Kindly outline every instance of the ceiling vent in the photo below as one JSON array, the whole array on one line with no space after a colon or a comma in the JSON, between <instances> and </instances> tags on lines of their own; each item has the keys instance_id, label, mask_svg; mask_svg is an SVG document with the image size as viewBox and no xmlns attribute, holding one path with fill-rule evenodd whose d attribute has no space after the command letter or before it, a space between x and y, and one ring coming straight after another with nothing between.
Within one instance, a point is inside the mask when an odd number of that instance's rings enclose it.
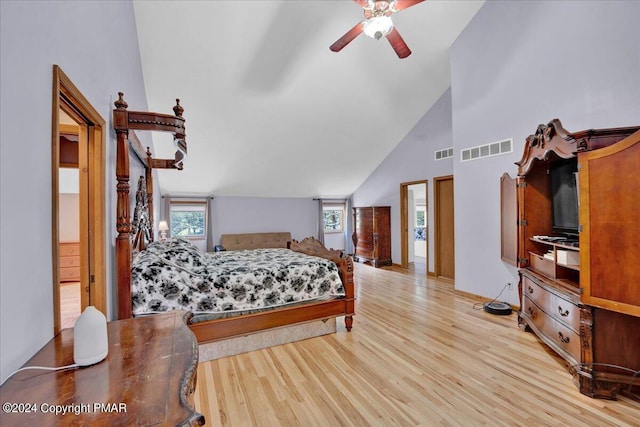
<instances>
[{"instance_id":1,"label":"ceiling vent","mask_svg":"<svg viewBox=\"0 0 640 427\"><path fill-rule=\"evenodd\" d=\"M453 157L453 148L448 148L444 149L435 151L435 160L440 160Z\"/></svg>"},{"instance_id":2,"label":"ceiling vent","mask_svg":"<svg viewBox=\"0 0 640 427\"><path fill-rule=\"evenodd\" d=\"M495 156L512 152L513 150L513 139L508 139L504 140L483 145L461 150L461 160L462 162L474 160L482 158Z\"/></svg>"}]
</instances>

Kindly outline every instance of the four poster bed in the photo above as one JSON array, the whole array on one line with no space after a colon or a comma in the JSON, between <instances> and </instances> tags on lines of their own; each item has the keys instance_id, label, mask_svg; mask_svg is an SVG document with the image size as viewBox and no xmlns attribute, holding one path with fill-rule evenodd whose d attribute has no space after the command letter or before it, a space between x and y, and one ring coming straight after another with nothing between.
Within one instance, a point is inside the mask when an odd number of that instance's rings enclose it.
<instances>
[{"instance_id":1,"label":"four poster bed","mask_svg":"<svg viewBox=\"0 0 640 427\"><path fill-rule=\"evenodd\" d=\"M190 327L200 344L280 327L344 316L347 331L351 330L354 312L353 260L340 251L326 249L320 242L310 237L299 242L292 240L285 248L260 244L261 249L202 253L186 239L172 238L164 242L154 242L153 195L152 169L157 168L180 170L187 150L183 113L178 99L174 108L175 115L130 111L120 92L113 115L114 128L117 135L117 216L116 263L118 318L124 319L139 315L176 310L184 310L192 312ZM174 159L154 159L149 149L144 150L136 135L135 130L172 132L177 150ZM144 171L138 180L133 219L129 216L133 199L130 194L130 160L139 163ZM253 240L252 235L245 235L246 239Z\"/></svg>"}]
</instances>

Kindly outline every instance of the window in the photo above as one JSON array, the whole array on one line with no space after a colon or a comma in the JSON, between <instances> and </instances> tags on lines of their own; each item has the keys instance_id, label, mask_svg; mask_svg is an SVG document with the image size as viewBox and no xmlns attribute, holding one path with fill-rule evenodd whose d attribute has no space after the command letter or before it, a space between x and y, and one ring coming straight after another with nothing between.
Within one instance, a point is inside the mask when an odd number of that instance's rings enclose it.
<instances>
[{"instance_id":1,"label":"window","mask_svg":"<svg viewBox=\"0 0 640 427\"><path fill-rule=\"evenodd\" d=\"M196 239L206 238L206 218L207 206L206 202L171 202L170 209L170 228L172 237L180 237Z\"/></svg>"},{"instance_id":2,"label":"window","mask_svg":"<svg viewBox=\"0 0 640 427\"><path fill-rule=\"evenodd\" d=\"M424 206L416 206L415 226L418 227L425 227L426 223L426 207Z\"/></svg>"},{"instance_id":3,"label":"window","mask_svg":"<svg viewBox=\"0 0 640 427\"><path fill-rule=\"evenodd\" d=\"M426 241L426 206L422 205L417 205L416 208L415 215L414 236L414 240L419 241Z\"/></svg>"},{"instance_id":4,"label":"window","mask_svg":"<svg viewBox=\"0 0 640 427\"><path fill-rule=\"evenodd\" d=\"M333 205L323 205L323 214L324 232L328 234L329 233L344 233L344 205Z\"/></svg>"}]
</instances>

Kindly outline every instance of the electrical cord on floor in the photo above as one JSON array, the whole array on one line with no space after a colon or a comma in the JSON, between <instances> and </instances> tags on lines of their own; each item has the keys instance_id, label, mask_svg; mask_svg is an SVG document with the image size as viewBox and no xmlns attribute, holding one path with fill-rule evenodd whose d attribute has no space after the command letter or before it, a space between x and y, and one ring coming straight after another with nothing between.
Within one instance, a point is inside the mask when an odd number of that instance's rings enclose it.
<instances>
[{"instance_id":1,"label":"electrical cord on floor","mask_svg":"<svg viewBox=\"0 0 640 427\"><path fill-rule=\"evenodd\" d=\"M488 302L478 303L473 304L473 309L478 310L482 310L485 304L490 304L496 302L500 297L504 291L508 288L509 284L506 284L502 289L498 295L492 300Z\"/></svg>"},{"instance_id":2,"label":"electrical cord on floor","mask_svg":"<svg viewBox=\"0 0 640 427\"><path fill-rule=\"evenodd\" d=\"M622 370L628 372L633 372L627 391L634 399L640 399L640 395L632 392L633 383L636 377L640 377L640 370L636 370L626 367L618 365L605 363L591 362L593 363L579 363L571 366L571 368L575 369L578 367L588 367L592 368L595 366L600 366L612 368Z\"/></svg>"},{"instance_id":3,"label":"electrical cord on floor","mask_svg":"<svg viewBox=\"0 0 640 427\"><path fill-rule=\"evenodd\" d=\"M76 368L82 366L78 364L70 364L72 365L67 365L59 367L55 367L33 366L27 366L16 370L11 373L0 385L4 384L5 381L9 379L15 374L21 371L32 369L42 370L55 371Z\"/></svg>"}]
</instances>

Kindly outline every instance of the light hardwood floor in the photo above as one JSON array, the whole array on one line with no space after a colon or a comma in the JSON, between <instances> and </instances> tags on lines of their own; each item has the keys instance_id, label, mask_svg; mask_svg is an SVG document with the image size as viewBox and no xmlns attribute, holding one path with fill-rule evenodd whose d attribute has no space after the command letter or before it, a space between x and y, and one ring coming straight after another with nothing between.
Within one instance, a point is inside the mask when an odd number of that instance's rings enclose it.
<instances>
[{"instance_id":1,"label":"light hardwood floor","mask_svg":"<svg viewBox=\"0 0 640 427\"><path fill-rule=\"evenodd\" d=\"M640 426L640 404L624 397L616 401L595 400L580 394L575 387L563 361L533 335L518 329L515 313L509 316L495 316L473 308L480 301L453 291L453 285L397 268L375 269L367 265L355 264L357 304L353 330L348 334L341 329L338 333L198 364L195 408L204 415L208 426L573 426Z\"/></svg>"},{"instance_id":2,"label":"light hardwood floor","mask_svg":"<svg viewBox=\"0 0 640 427\"><path fill-rule=\"evenodd\" d=\"M60 303L61 325L62 329L73 327L77 318L80 316L81 312L80 289L80 282L66 282L60 284Z\"/></svg>"}]
</instances>

